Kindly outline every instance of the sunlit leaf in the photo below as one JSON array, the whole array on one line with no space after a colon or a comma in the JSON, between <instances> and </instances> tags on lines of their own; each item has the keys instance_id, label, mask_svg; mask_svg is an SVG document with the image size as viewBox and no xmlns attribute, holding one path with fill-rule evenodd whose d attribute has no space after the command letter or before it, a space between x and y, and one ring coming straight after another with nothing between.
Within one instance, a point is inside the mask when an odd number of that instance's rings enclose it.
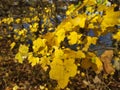
<instances>
[{"instance_id":1,"label":"sunlit leaf","mask_svg":"<svg viewBox=\"0 0 120 90\"><path fill-rule=\"evenodd\" d=\"M12 50L16 44L15 42L14 42L10 44L10 49Z\"/></svg>"},{"instance_id":2,"label":"sunlit leaf","mask_svg":"<svg viewBox=\"0 0 120 90\"><path fill-rule=\"evenodd\" d=\"M69 77L72 77L76 75L77 71L77 67L74 63L74 59L70 59L66 60L63 61L59 59L57 59L53 60L53 61L50 66L51 66L51 69L49 74L51 79L57 80L58 84L58 87L62 88L62 89L66 87L69 81Z\"/></svg>"},{"instance_id":3,"label":"sunlit leaf","mask_svg":"<svg viewBox=\"0 0 120 90\"><path fill-rule=\"evenodd\" d=\"M15 59L17 59L19 63L23 63L24 58L23 60L21 53L18 52L15 57Z\"/></svg>"},{"instance_id":4,"label":"sunlit leaf","mask_svg":"<svg viewBox=\"0 0 120 90\"><path fill-rule=\"evenodd\" d=\"M39 57L34 57L32 53L29 53L28 57L29 63L31 63L32 66L34 66L39 63Z\"/></svg>"},{"instance_id":5,"label":"sunlit leaf","mask_svg":"<svg viewBox=\"0 0 120 90\"><path fill-rule=\"evenodd\" d=\"M46 40L45 39L37 38L37 39L33 41L33 46L32 47L34 51L35 52L39 51L40 47L45 47L46 45L45 44Z\"/></svg>"},{"instance_id":6,"label":"sunlit leaf","mask_svg":"<svg viewBox=\"0 0 120 90\"><path fill-rule=\"evenodd\" d=\"M82 28L84 28L86 20L86 15L84 13L83 15L79 15L72 20L71 22L74 27L78 25L79 26Z\"/></svg>"},{"instance_id":7,"label":"sunlit leaf","mask_svg":"<svg viewBox=\"0 0 120 90\"><path fill-rule=\"evenodd\" d=\"M63 29L58 29L55 34L57 38L58 44L62 43L60 42L64 40L65 36L65 30Z\"/></svg>"},{"instance_id":8,"label":"sunlit leaf","mask_svg":"<svg viewBox=\"0 0 120 90\"><path fill-rule=\"evenodd\" d=\"M25 45L23 45L21 44L19 48L19 53L23 56L27 56L29 49L29 47Z\"/></svg>"},{"instance_id":9,"label":"sunlit leaf","mask_svg":"<svg viewBox=\"0 0 120 90\"><path fill-rule=\"evenodd\" d=\"M79 39L82 35L78 35L77 32L73 32L75 31L69 33L71 34L68 36L69 41L68 41L70 45L75 44L76 44Z\"/></svg>"}]
</instances>

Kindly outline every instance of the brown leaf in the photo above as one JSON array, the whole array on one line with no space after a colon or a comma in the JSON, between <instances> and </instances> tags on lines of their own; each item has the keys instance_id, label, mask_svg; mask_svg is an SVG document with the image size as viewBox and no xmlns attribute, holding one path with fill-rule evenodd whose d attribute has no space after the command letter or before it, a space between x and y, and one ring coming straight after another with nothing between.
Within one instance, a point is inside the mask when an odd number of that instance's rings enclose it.
<instances>
[{"instance_id":1,"label":"brown leaf","mask_svg":"<svg viewBox=\"0 0 120 90\"><path fill-rule=\"evenodd\" d=\"M106 50L100 57L101 61L102 59L104 69L107 74L110 74L115 71L111 63L111 62L113 55L113 50Z\"/></svg>"},{"instance_id":2,"label":"brown leaf","mask_svg":"<svg viewBox=\"0 0 120 90\"><path fill-rule=\"evenodd\" d=\"M93 81L95 84L100 83L101 83L101 80L97 77L99 76L95 76L95 79L94 77Z\"/></svg>"}]
</instances>

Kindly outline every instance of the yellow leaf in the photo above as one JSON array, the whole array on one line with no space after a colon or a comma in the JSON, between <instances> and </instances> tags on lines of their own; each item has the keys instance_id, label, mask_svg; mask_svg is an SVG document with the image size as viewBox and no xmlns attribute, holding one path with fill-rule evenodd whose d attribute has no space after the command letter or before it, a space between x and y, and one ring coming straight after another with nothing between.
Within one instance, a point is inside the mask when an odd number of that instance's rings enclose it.
<instances>
[{"instance_id":1,"label":"yellow leaf","mask_svg":"<svg viewBox=\"0 0 120 90\"><path fill-rule=\"evenodd\" d=\"M78 40L82 35L78 35L77 32L74 31L69 33L71 34L68 36L69 41L68 41L70 45L76 44Z\"/></svg>"},{"instance_id":2,"label":"yellow leaf","mask_svg":"<svg viewBox=\"0 0 120 90\"><path fill-rule=\"evenodd\" d=\"M103 31L108 27L110 27L120 24L119 19L120 15L120 11L114 11L114 7L108 7L106 10L106 12L104 16L103 15L103 19L101 25L101 26L103 30Z\"/></svg>"},{"instance_id":3,"label":"yellow leaf","mask_svg":"<svg viewBox=\"0 0 120 90\"><path fill-rule=\"evenodd\" d=\"M91 13L94 12L95 8L94 10L92 6L88 6L86 9L87 11Z\"/></svg>"},{"instance_id":4,"label":"yellow leaf","mask_svg":"<svg viewBox=\"0 0 120 90\"><path fill-rule=\"evenodd\" d=\"M14 21L18 24L19 24L21 20L22 19L18 18Z\"/></svg>"},{"instance_id":5,"label":"yellow leaf","mask_svg":"<svg viewBox=\"0 0 120 90\"><path fill-rule=\"evenodd\" d=\"M31 63L32 66L34 66L39 63L39 57L34 57L32 53L29 53L28 57L29 63Z\"/></svg>"},{"instance_id":6,"label":"yellow leaf","mask_svg":"<svg viewBox=\"0 0 120 90\"><path fill-rule=\"evenodd\" d=\"M32 32L36 32L38 29L38 23L32 23L34 24L30 25L30 31Z\"/></svg>"},{"instance_id":7,"label":"yellow leaf","mask_svg":"<svg viewBox=\"0 0 120 90\"><path fill-rule=\"evenodd\" d=\"M22 22L30 23L31 21L31 19L30 18L26 18L26 17L22 19Z\"/></svg>"},{"instance_id":8,"label":"yellow leaf","mask_svg":"<svg viewBox=\"0 0 120 90\"><path fill-rule=\"evenodd\" d=\"M84 77L85 77L85 73L83 72L81 72L81 76Z\"/></svg>"},{"instance_id":9,"label":"yellow leaf","mask_svg":"<svg viewBox=\"0 0 120 90\"><path fill-rule=\"evenodd\" d=\"M46 44L46 39L37 38L37 39L33 41L33 46L32 47L34 52L35 52L39 51L40 47L45 47L46 46L45 42Z\"/></svg>"},{"instance_id":10,"label":"yellow leaf","mask_svg":"<svg viewBox=\"0 0 120 90\"><path fill-rule=\"evenodd\" d=\"M14 42L10 44L10 49L12 50L16 44L15 42Z\"/></svg>"},{"instance_id":11,"label":"yellow leaf","mask_svg":"<svg viewBox=\"0 0 120 90\"><path fill-rule=\"evenodd\" d=\"M75 8L74 4L71 4L68 8L67 12L66 10L66 15L70 15L74 10Z\"/></svg>"},{"instance_id":12,"label":"yellow leaf","mask_svg":"<svg viewBox=\"0 0 120 90\"><path fill-rule=\"evenodd\" d=\"M34 16L32 19L32 21L39 21L40 20L38 16ZM36 22L36 24L37 24L37 23Z\"/></svg>"},{"instance_id":13,"label":"yellow leaf","mask_svg":"<svg viewBox=\"0 0 120 90\"><path fill-rule=\"evenodd\" d=\"M31 11L35 11L35 8L31 7L29 7L30 12Z\"/></svg>"},{"instance_id":14,"label":"yellow leaf","mask_svg":"<svg viewBox=\"0 0 120 90\"><path fill-rule=\"evenodd\" d=\"M93 5L97 4L96 0L84 0L84 3L86 3L86 5Z\"/></svg>"},{"instance_id":15,"label":"yellow leaf","mask_svg":"<svg viewBox=\"0 0 120 90\"><path fill-rule=\"evenodd\" d=\"M49 32L47 33L43 36L44 38L45 40L46 38L46 44L48 47L57 46L57 39L56 38L58 37L55 37L54 33Z\"/></svg>"},{"instance_id":16,"label":"yellow leaf","mask_svg":"<svg viewBox=\"0 0 120 90\"><path fill-rule=\"evenodd\" d=\"M16 84L13 88L13 90L18 90L19 88Z\"/></svg>"},{"instance_id":17,"label":"yellow leaf","mask_svg":"<svg viewBox=\"0 0 120 90\"><path fill-rule=\"evenodd\" d=\"M79 49L76 53L76 58L85 58L85 53L84 53L80 50Z\"/></svg>"},{"instance_id":18,"label":"yellow leaf","mask_svg":"<svg viewBox=\"0 0 120 90\"><path fill-rule=\"evenodd\" d=\"M74 59L70 59L62 61L63 60L58 59L54 59L52 63L50 64L51 68L50 72L49 73L51 79L57 80L58 84L58 87L62 89L64 89L67 85L69 81L69 77L74 77L76 75L77 71L77 67L74 63Z\"/></svg>"},{"instance_id":19,"label":"yellow leaf","mask_svg":"<svg viewBox=\"0 0 120 90\"><path fill-rule=\"evenodd\" d=\"M74 59L77 58L85 58L85 55L81 50L75 51L68 48L67 48L65 49L64 50L64 54L63 52L64 56L63 57L67 59L70 58Z\"/></svg>"},{"instance_id":20,"label":"yellow leaf","mask_svg":"<svg viewBox=\"0 0 120 90\"><path fill-rule=\"evenodd\" d=\"M118 41L120 41L120 30L115 34L114 33L113 38L117 40Z\"/></svg>"},{"instance_id":21,"label":"yellow leaf","mask_svg":"<svg viewBox=\"0 0 120 90\"><path fill-rule=\"evenodd\" d=\"M95 56L96 57L92 57L92 63L96 65L93 65L92 67L93 69L97 74L101 72L103 68L103 65L101 60L99 59L101 58L99 58Z\"/></svg>"},{"instance_id":22,"label":"yellow leaf","mask_svg":"<svg viewBox=\"0 0 120 90\"><path fill-rule=\"evenodd\" d=\"M19 53L23 56L27 56L29 50L28 46L24 45L21 44L19 48Z\"/></svg>"},{"instance_id":23,"label":"yellow leaf","mask_svg":"<svg viewBox=\"0 0 120 90\"><path fill-rule=\"evenodd\" d=\"M68 22L64 23L63 27L65 31L72 31L72 24L69 20Z\"/></svg>"},{"instance_id":24,"label":"yellow leaf","mask_svg":"<svg viewBox=\"0 0 120 90\"><path fill-rule=\"evenodd\" d=\"M48 66L50 63L50 58L46 56L44 56L40 58L40 63L42 68L46 71L48 68L47 64Z\"/></svg>"},{"instance_id":25,"label":"yellow leaf","mask_svg":"<svg viewBox=\"0 0 120 90\"><path fill-rule=\"evenodd\" d=\"M54 58L62 58L64 54L63 50L58 48L59 47L54 46L55 51L54 54Z\"/></svg>"},{"instance_id":26,"label":"yellow leaf","mask_svg":"<svg viewBox=\"0 0 120 90\"><path fill-rule=\"evenodd\" d=\"M64 40L65 36L65 30L63 29L57 29L55 33L55 34L57 38L58 44L62 43L60 42Z\"/></svg>"},{"instance_id":27,"label":"yellow leaf","mask_svg":"<svg viewBox=\"0 0 120 90\"><path fill-rule=\"evenodd\" d=\"M72 18L71 22L74 28L76 26L81 26L79 27L84 28L85 27L86 15L82 14L84 15L79 15L73 19Z\"/></svg>"},{"instance_id":28,"label":"yellow leaf","mask_svg":"<svg viewBox=\"0 0 120 90\"><path fill-rule=\"evenodd\" d=\"M83 51L87 51L90 45L92 44L96 44L98 38L97 37L93 37L87 36L87 42L84 47L83 50Z\"/></svg>"},{"instance_id":29,"label":"yellow leaf","mask_svg":"<svg viewBox=\"0 0 120 90\"><path fill-rule=\"evenodd\" d=\"M15 56L15 59L17 59L19 63L23 63L24 58L23 60L21 53L18 52Z\"/></svg>"}]
</instances>

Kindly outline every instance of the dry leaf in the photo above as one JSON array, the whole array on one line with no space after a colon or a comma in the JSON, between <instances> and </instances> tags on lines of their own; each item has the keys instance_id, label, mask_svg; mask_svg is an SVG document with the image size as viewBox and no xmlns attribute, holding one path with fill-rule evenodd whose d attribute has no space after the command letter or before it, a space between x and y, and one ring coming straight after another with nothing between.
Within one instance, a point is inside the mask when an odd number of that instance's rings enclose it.
<instances>
[{"instance_id":1,"label":"dry leaf","mask_svg":"<svg viewBox=\"0 0 120 90\"><path fill-rule=\"evenodd\" d=\"M111 63L111 62L113 55L113 50L106 50L100 57L101 61L102 59L104 69L107 74L110 74L115 71Z\"/></svg>"},{"instance_id":2,"label":"dry leaf","mask_svg":"<svg viewBox=\"0 0 120 90\"><path fill-rule=\"evenodd\" d=\"M94 83L101 83L101 80L97 77L99 76L95 76L95 78L93 80Z\"/></svg>"}]
</instances>

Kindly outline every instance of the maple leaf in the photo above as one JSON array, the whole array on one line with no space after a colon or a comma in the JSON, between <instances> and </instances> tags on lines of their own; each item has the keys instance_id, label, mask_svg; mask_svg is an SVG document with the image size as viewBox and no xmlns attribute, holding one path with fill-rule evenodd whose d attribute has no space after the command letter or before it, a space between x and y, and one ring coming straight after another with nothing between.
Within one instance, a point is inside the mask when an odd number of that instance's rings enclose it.
<instances>
[{"instance_id":1,"label":"maple leaf","mask_svg":"<svg viewBox=\"0 0 120 90\"><path fill-rule=\"evenodd\" d=\"M28 57L29 63L31 63L32 66L34 66L39 63L39 57L35 57L34 58L33 53L29 53Z\"/></svg>"},{"instance_id":2,"label":"maple leaf","mask_svg":"<svg viewBox=\"0 0 120 90\"><path fill-rule=\"evenodd\" d=\"M82 15L79 15L71 20L71 22L73 26L73 27L77 26L81 26L79 27L83 28L85 27L86 18L86 15L84 14L80 14Z\"/></svg>"},{"instance_id":3,"label":"maple leaf","mask_svg":"<svg viewBox=\"0 0 120 90\"><path fill-rule=\"evenodd\" d=\"M107 7L105 15L103 16L103 20L101 24L101 26L103 30L103 31L108 27L110 27L120 24L119 19L120 15L120 11L114 11L114 7Z\"/></svg>"},{"instance_id":4,"label":"maple leaf","mask_svg":"<svg viewBox=\"0 0 120 90\"><path fill-rule=\"evenodd\" d=\"M19 48L19 52L20 52L22 56L27 56L29 49L29 47L25 45L23 45L21 44Z\"/></svg>"},{"instance_id":5,"label":"maple leaf","mask_svg":"<svg viewBox=\"0 0 120 90\"><path fill-rule=\"evenodd\" d=\"M66 15L70 15L75 9L75 5L73 4L71 4L68 8L67 12L66 10Z\"/></svg>"},{"instance_id":6,"label":"maple leaf","mask_svg":"<svg viewBox=\"0 0 120 90\"><path fill-rule=\"evenodd\" d=\"M45 41L46 43L46 39L37 38L37 39L33 41L33 46L32 47L34 52L35 52L39 51L40 47L45 47L46 46Z\"/></svg>"},{"instance_id":7,"label":"maple leaf","mask_svg":"<svg viewBox=\"0 0 120 90\"><path fill-rule=\"evenodd\" d=\"M58 38L56 38L58 42L58 46L61 42L62 41L63 41L65 37L65 30L63 29L57 29L55 33L55 36Z\"/></svg>"},{"instance_id":8,"label":"maple leaf","mask_svg":"<svg viewBox=\"0 0 120 90\"><path fill-rule=\"evenodd\" d=\"M68 41L70 45L76 44L79 39L82 35L83 34L78 35L77 32L74 31L69 33L71 34L68 36L69 41ZM73 37L74 37L74 38L73 39Z\"/></svg>"},{"instance_id":9,"label":"maple leaf","mask_svg":"<svg viewBox=\"0 0 120 90\"><path fill-rule=\"evenodd\" d=\"M40 58L40 62L38 63L40 63L42 68L46 71L48 68L47 64L48 65L50 65L50 57L44 56Z\"/></svg>"},{"instance_id":10,"label":"maple leaf","mask_svg":"<svg viewBox=\"0 0 120 90\"><path fill-rule=\"evenodd\" d=\"M15 55L15 59L17 59L19 63L23 63L24 59L28 56L28 52L29 50L28 46L24 45L21 44L19 47L19 52Z\"/></svg>"},{"instance_id":11,"label":"maple leaf","mask_svg":"<svg viewBox=\"0 0 120 90\"><path fill-rule=\"evenodd\" d=\"M63 58L64 53L63 50L58 48L59 47L54 46L53 48L55 49L54 56L54 58L60 58L58 59Z\"/></svg>"},{"instance_id":12,"label":"maple leaf","mask_svg":"<svg viewBox=\"0 0 120 90\"><path fill-rule=\"evenodd\" d=\"M15 59L17 59L19 63L23 63L24 58L23 60L21 53L19 52L15 55Z\"/></svg>"},{"instance_id":13,"label":"maple leaf","mask_svg":"<svg viewBox=\"0 0 120 90\"><path fill-rule=\"evenodd\" d=\"M74 59L70 59L62 61L63 60L58 59L54 59L52 63L50 65L51 69L49 73L51 79L57 80L58 84L58 88L59 87L63 89L66 87L69 81L69 77L72 77L76 75L77 71L77 67L74 63Z\"/></svg>"}]
</instances>

